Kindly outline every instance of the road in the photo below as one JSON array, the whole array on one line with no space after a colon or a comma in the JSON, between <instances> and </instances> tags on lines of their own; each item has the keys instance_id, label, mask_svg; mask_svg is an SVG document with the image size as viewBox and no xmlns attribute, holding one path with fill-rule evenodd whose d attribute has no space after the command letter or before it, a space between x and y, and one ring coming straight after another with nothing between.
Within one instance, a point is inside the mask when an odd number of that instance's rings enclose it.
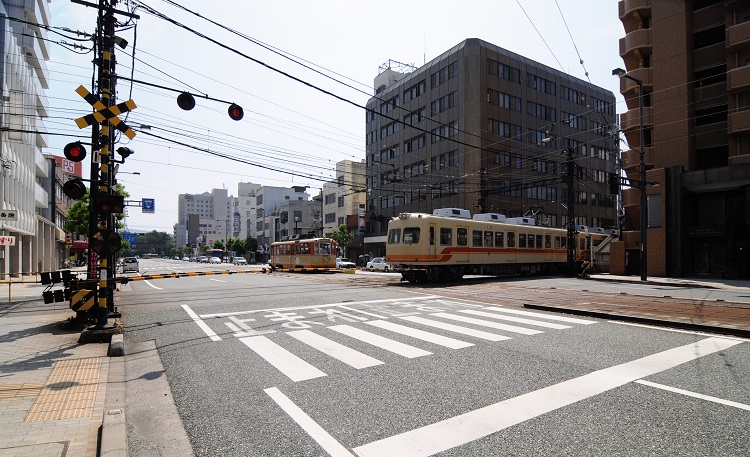
<instances>
[{"instance_id":1,"label":"road","mask_svg":"<svg viewBox=\"0 0 750 457\"><path fill-rule=\"evenodd\" d=\"M420 455L750 455L747 427L750 414L750 344L745 340L525 310L520 304L526 300L575 300L581 292L557 278L556 287L528 281L471 280L448 286L420 287L397 282L398 275L358 272L354 275L337 274L247 273L130 282L115 295L125 325L126 349L154 340L182 423L196 456L299 455L369 456ZM169 261L143 260L142 268L157 273ZM618 293L596 292L601 299L622 299ZM150 455L144 445L134 455Z\"/></svg>"}]
</instances>

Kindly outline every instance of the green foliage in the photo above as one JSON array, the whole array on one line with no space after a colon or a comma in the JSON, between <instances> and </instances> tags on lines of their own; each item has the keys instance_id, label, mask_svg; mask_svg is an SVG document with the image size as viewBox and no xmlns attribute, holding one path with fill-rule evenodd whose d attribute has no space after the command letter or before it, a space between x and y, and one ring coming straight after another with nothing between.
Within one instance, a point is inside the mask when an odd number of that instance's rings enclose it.
<instances>
[{"instance_id":1,"label":"green foliage","mask_svg":"<svg viewBox=\"0 0 750 457\"><path fill-rule=\"evenodd\" d=\"M79 235L89 236L90 195L88 187L83 197L71 205L66 215L66 221L63 227L64 231ZM114 214L115 226L118 230L124 228L124 214ZM115 194L120 195L127 199L130 195L121 184L117 184L115 188ZM125 249L129 246L123 242L122 248Z\"/></svg>"},{"instance_id":2,"label":"green foliage","mask_svg":"<svg viewBox=\"0 0 750 457\"><path fill-rule=\"evenodd\" d=\"M337 242L342 249L344 255L346 255L347 250L349 246L353 243L354 239L354 234L350 233L345 224L341 224L339 227L330 234L330 238Z\"/></svg>"},{"instance_id":3,"label":"green foliage","mask_svg":"<svg viewBox=\"0 0 750 457\"><path fill-rule=\"evenodd\" d=\"M146 254L156 254L161 257L171 255L175 255L174 243L171 237L165 232L158 232L154 230L153 232L139 234L137 238L135 251L138 255L142 256Z\"/></svg>"},{"instance_id":4,"label":"green foliage","mask_svg":"<svg viewBox=\"0 0 750 457\"><path fill-rule=\"evenodd\" d=\"M213 245L213 249L220 249L224 250L224 245L221 241L217 240L216 240Z\"/></svg>"}]
</instances>

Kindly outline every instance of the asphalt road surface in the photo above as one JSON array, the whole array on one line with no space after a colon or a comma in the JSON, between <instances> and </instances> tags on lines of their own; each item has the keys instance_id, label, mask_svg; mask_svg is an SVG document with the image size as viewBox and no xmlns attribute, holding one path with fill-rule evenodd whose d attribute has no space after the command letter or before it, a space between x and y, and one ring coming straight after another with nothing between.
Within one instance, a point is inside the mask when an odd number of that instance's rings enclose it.
<instances>
[{"instance_id":1,"label":"asphalt road surface","mask_svg":"<svg viewBox=\"0 0 750 457\"><path fill-rule=\"evenodd\" d=\"M750 455L750 346L746 340L526 310L519 304L530 295L536 300L575 300L577 292L508 281L470 281L447 286L421 287L398 283L398 274L339 274L245 273L130 282L115 295L125 328L126 349L152 342L157 349L179 416L171 419L184 428L196 456L396 456L419 455L463 456L530 455ZM156 455L156 444L144 445L131 436L131 455ZM139 387L146 396L150 383L141 381Z\"/></svg>"}]
</instances>

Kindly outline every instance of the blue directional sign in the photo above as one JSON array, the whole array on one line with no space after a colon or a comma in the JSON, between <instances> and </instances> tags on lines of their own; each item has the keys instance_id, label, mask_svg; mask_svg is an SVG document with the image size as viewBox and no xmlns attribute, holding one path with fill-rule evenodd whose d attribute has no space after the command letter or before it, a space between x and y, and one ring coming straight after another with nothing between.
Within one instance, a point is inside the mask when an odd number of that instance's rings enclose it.
<instances>
[{"instance_id":1,"label":"blue directional sign","mask_svg":"<svg viewBox=\"0 0 750 457\"><path fill-rule=\"evenodd\" d=\"M136 246L137 234L135 233L120 233L121 237L124 241L128 242L131 248L135 248Z\"/></svg>"},{"instance_id":2,"label":"blue directional sign","mask_svg":"<svg viewBox=\"0 0 750 457\"><path fill-rule=\"evenodd\" d=\"M142 205L142 213L155 213L155 200L153 199L148 198L144 198L143 197L141 207Z\"/></svg>"}]
</instances>

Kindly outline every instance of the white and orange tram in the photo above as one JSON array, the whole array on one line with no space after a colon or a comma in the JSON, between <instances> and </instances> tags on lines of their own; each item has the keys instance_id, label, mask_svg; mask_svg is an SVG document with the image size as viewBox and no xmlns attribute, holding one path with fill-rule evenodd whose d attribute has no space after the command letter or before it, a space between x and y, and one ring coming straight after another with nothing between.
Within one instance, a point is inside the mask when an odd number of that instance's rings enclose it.
<instances>
[{"instance_id":1,"label":"white and orange tram","mask_svg":"<svg viewBox=\"0 0 750 457\"><path fill-rule=\"evenodd\" d=\"M297 271L309 271L335 269L336 265L336 256L339 248L337 243L334 240L326 238L310 238L297 240L281 241L272 243L270 249L271 254L270 263L273 269L279 269Z\"/></svg>"},{"instance_id":2,"label":"white and orange tram","mask_svg":"<svg viewBox=\"0 0 750 457\"><path fill-rule=\"evenodd\" d=\"M472 219L468 210L452 208L435 209L433 214L415 213L402 213L389 221L386 251L386 261L402 274L402 279L414 282L458 279L467 274L502 276L506 275L563 272L567 264L567 229L537 226L532 218L509 218L497 213L476 214ZM575 248L585 247L589 244L579 232ZM576 260L581 261L585 251L577 249Z\"/></svg>"}]
</instances>

